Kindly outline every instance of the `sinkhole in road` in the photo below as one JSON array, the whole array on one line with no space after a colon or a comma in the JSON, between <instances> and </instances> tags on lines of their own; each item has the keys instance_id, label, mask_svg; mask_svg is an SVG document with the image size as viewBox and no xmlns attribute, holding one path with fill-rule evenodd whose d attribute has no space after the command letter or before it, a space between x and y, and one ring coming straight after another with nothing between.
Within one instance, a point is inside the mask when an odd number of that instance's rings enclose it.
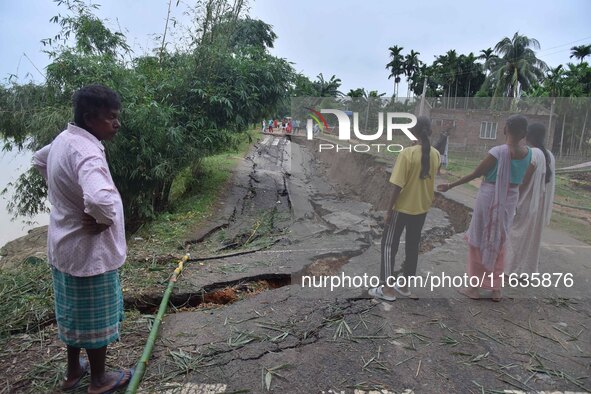
<instances>
[{"instance_id":1,"label":"sinkhole in road","mask_svg":"<svg viewBox=\"0 0 591 394\"><path fill-rule=\"evenodd\" d=\"M194 292L186 292L174 293L170 296L169 303L176 311L185 311L193 309L205 309L230 304L235 302L258 294L262 292L286 286L291 284L291 274L264 274L233 281L216 283L204 287ZM153 314L157 312L163 295L145 295L141 297L125 299L126 308L135 309L142 313Z\"/></svg>"}]
</instances>

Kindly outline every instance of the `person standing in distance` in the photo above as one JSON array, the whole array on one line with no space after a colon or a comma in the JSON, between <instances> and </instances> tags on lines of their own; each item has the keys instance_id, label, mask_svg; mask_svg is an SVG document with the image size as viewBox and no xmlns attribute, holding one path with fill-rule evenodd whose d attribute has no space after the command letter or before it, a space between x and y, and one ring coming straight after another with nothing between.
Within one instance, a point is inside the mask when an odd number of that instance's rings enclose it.
<instances>
[{"instance_id":1,"label":"person standing in distance","mask_svg":"<svg viewBox=\"0 0 591 394\"><path fill-rule=\"evenodd\" d=\"M48 184L48 199L52 205L48 233L48 260L51 266L55 299L55 310L59 338L67 345L67 371L62 387L65 391L75 389L90 367L90 384L87 393L94 394L110 392L128 383L133 373L133 369L105 372L107 346L120 338L120 325L124 317L122 293L118 270L124 263L126 256L126 246L122 200L110 174L102 141L114 139L120 126L119 118L121 103L118 94L105 86L94 84L82 88L73 95L74 123L70 123L51 143L34 154L33 165L41 174ZM80 357L81 348L86 350L88 361Z\"/></svg>"}]
</instances>

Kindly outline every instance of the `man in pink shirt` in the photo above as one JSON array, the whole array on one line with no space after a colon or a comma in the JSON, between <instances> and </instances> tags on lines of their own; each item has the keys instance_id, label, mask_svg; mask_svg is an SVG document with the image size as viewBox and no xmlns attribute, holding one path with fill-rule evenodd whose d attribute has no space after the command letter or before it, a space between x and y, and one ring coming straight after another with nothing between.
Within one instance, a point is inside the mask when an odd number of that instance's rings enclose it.
<instances>
[{"instance_id":1,"label":"man in pink shirt","mask_svg":"<svg viewBox=\"0 0 591 394\"><path fill-rule=\"evenodd\" d=\"M48 259L52 269L55 298L55 308L59 338L67 344L67 369L63 390L75 389L90 366L91 380L88 393L93 394L109 392L128 383L134 370L121 370L117 372L105 372L105 365L107 345L119 339L120 324L123 319L123 301L118 271L125 261L126 246L122 200L111 176L101 141L113 139L120 127L119 116L121 104L117 93L101 85L89 85L76 92L73 98L75 123L68 124L67 129L58 135L53 142L35 153L33 164L46 180L48 187L48 197L52 206L48 234ZM86 350L88 361L79 357L82 347Z\"/></svg>"}]
</instances>

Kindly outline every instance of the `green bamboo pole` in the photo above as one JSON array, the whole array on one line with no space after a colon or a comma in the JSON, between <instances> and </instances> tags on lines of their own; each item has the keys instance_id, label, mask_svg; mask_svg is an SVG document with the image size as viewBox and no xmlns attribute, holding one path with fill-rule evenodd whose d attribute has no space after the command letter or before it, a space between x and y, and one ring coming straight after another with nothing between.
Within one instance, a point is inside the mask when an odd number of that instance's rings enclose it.
<instances>
[{"instance_id":1,"label":"green bamboo pole","mask_svg":"<svg viewBox=\"0 0 591 394\"><path fill-rule=\"evenodd\" d=\"M162 321L168 305L168 301L175 283L179 275L183 269L184 263L191 257L187 254L179 261L178 266L174 271L170 279L160 304L158 313L153 323L152 328L141 357L135 368L134 374L126 390L126 394L135 394L138 388L145 371L146 367L151 356L154 344L159 332L160 325Z\"/></svg>"}]
</instances>

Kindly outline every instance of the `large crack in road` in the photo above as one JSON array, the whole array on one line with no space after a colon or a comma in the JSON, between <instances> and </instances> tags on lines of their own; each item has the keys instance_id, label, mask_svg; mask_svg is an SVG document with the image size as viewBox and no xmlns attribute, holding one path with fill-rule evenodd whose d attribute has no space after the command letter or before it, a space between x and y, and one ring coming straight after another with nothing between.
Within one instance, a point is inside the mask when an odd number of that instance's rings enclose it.
<instances>
[{"instance_id":1,"label":"large crack in road","mask_svg":"<svg viewBox=\"0 0 591 394\"><path fill-rule=\"evenodd\" d=\"M209 294L231 288L240 293L236 287L263 277L270 283L270 288L301 282L301 276L320 276L336 274L355 257L363 254L380 240L382 228L381 224L382 212L374 210L372 203L360 199L363 195L356 192L356 199L339 189L340 176L331 183L326 165L305 146L291 143L290 139L276 136L267 136L251 150L238 172L226 205L227 210L232 209L226 222L219 223L200 237L186 242L187 249L200 255L198 245L207 241L216 245L213 257L200 258L200 261L209 260L207 265L195 270L189 265L170 302L176 307L211 305L206 299L217 299ZM429 250L454 234L454 226L439 213L435 222L427 222L421 245L421 253ZM145 312L154 309L160 301L159 294L126 300L128 305ZM216 257L228 255L228 251L245 251L259 242L264 245L249 256L236 254L235 259ZM280 269L270 272L263 268L276 266L282 258L291 265L279 265ZM265 240L272 240L273 249L264 250ZM210 275L222 269L222 276ZM346 175L369 177L363 173ZM375 170L370 172L374 176L381 173ZM191 280L196 276L200 277L198 281ZM261 258L267 263L261 265ZM284 279L289 275L291 280Z\"/></svg>"},{"instance_id":2,"label":"large crack in road","mask_svg":"<svg viewBox=\"0 0 591 394\"><path fill-rule=\"evenodd\" d=\"M484 387L498 388L499 376L506 387L530 390L535 387L563 388L556 380L537 381L524 364L507 376L500 366L506 354L514 358L532 351L529 333L512 330L506 331L497 326L498 314L509 320L547 307L541 299L528 300L509 309L486 304L464 307L445 292L435 298L430 293L421 301L401 300L393 304L378 303L368 298L360 287L342 286L335 289L302 287L302 275L314 276L379 274L381 226L391 163L386 164L366 155L337 158L315 154L314 146L304 140L294 143L281 136L265 136L236 171L233 187L225 197L223 223L196 242L186 244L194 256L206 245L217 251L232 249L228 257L201 259L198 264L188 264L173 297L178 312L167 317L143 386L148 391L160 392L170 387L202 393L201 383L210 383L222 388L215 392L266 392L265 377L271 374L270 391L293 393L326 391L362 393L369 389L399 391L410 387L417 392L434 392L420 388L439 387L439 392L467 392L474 389L474 380ZM450 264L440 254L433 258L440 244L447 251L458 243L470 220L470 209L438 194L428 215L421 244L420 275L427 275L447 264L449 270L463 271L455 254L450 254ZM550 359L565 350L560 342L551 342L532 350ZM560 318L573 325L580 311L564 310ZM560 367L581 372L575 360ZM475 365L468 374L459 370L458 365ZM585 382L577 380L566 385L572 389ZM396 259L403 261L405 251L402 247ZM530 322L530 330L541 330L535 324Z\"/></svg>"}]
</instances>

